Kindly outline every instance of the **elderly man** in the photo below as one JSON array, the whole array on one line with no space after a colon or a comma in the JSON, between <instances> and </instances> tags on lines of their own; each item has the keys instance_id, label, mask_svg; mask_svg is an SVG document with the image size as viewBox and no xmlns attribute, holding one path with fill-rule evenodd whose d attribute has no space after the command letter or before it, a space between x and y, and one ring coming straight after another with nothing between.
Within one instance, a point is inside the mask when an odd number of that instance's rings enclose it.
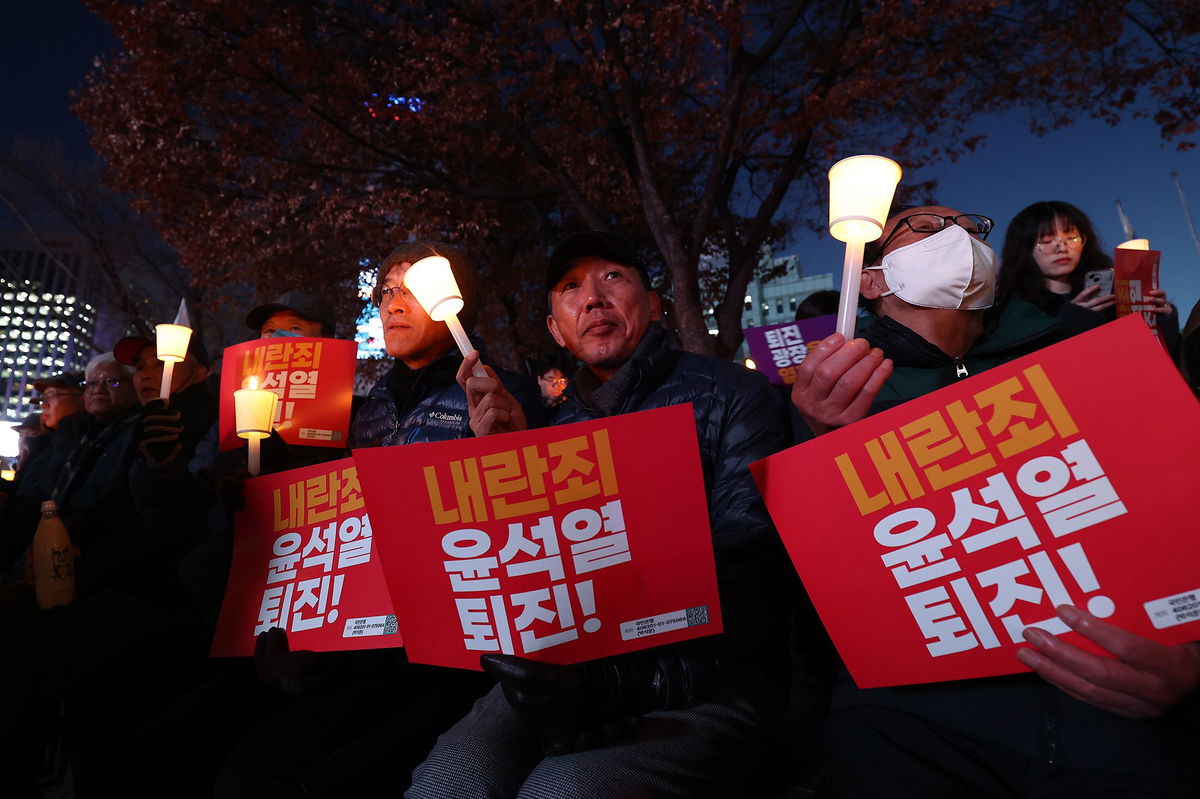
<instances>
[{"instance_id":1,"label":"elderly man","mask_svg":"<svg viewBox=\"0 0 1200 799\"><path fill-rule=\"evenodd\" d=\"M67 372L34 381L34 387L40 395L36 402L41 405L37 442L23 462L18 478L0 516L0 583L24 577L23 553L30 542L40 516L40 502L51 498L66 459L78 443L83 425L89 418L84 412L81 384L83 373Z\"/></svg>"},{"instance_id":2,"label":"elderly man","mask_svg":"<svg viewBox=\"0 0 1200 799\"><path fill-rule=\"evenodd\" d=\"M105 352L89 361L82 384L85 413L61 421L60 428L77 442L61 462L52 494L80 556L75 564L77 602L53 615L19 610L20 593L5 593L0 600L11 614L12 652L0 674L0 692L14 709L14 725L28 734L29 713L38 713L36 699L49 700L68 709L71 729L81 737L73 743L72 764L77 773L91 773L90 753L95 741L114 742L135 711L133 702L97 715L85 710L97 697L120 696L119 681L127 679L136 685L135 696L148 685L123 661L136 666L138 642L154 642L151 648L159 646L165 626L151 622L132 595L152 582L162 565L146 561L128 483L129 468L137 456L138 407L130 369ZM21 763L13 773L18 786L28 765ZM95 740L83 733L92 723ZM58 674L57 679L42 681L45 674ZM128 639L121 639L122 630L133 630Z\"/></svg>"},{"instance_id":3,"label":"elderly man","mask_svg":"<svg viewBox=\"0 0 1200 799\"><path fill-rule=\"evenodd\" d=\"M72 372L34 381L34 389L40 393L39 401L42 408L41 422L44 428L51 430L57 428L59 421L77 414L83 411L82 392L79 385L80 377L79 372Z\"/></svg>"},{"instance_id":4,"label":"elderly man","mask_svg":"<svg viewBox=\"0 0 1200 799\"><path fill-rule=\"evenodd\" d=\"M138 415L131 370L117 361L110 351L96 356L88 363L81 386L86 414L66 420L63 424L78 427L78 443L68 456L64 467L58 476L54 492L63 519L69 529L82 533L96 525L104 515L116 513L123 515L129 511L129 499L126 481L133 454Z\"/></svg>"},{"instance_id":5,"label":"elderly man","mask_svg":"<svg viewBox=\"0 0 1200 799\"><path fill-rule=\"evenodd\" d=\"M1063 605L1057 613L1066 624L1112 654L1111 658L1093 655L1034 627L1024 631L1029 647L1016 656L1037 674L921 686L859 691L844 673L833 700L830 779L833 795L849 797L1002 796L1193 796L1198 783L1197 686L1200 682L1200 644L1165 647L1105 623L1081 609ZM988 218L939 206L912 208L890 218L862 276L860 292L875 316L860 338L847 342L835 334L821 343L799 367L792 400L815 434L826 432L1059 340L1058 322L1016 297L993 307L996 282L995 256L983 241L993 226Z\"/></svg>"},{"instance_id":6,"label":"elderly man","mask_svg":"<svg viewBox=\"0 0 1200 799\"><path fill-rule=\"evenodd\" d=\"M707 493L725 629L724 635L571 666L556 666L503 655L482 655L482 664L500 683L445 735L417 771L408 797L597 796L756 796L754 780L770 752L785 699L787 644L786 604L778 598L791 570L746 466L786 445L784 411L762 376L727 362L675 350L660 322L660 303L639 257L614 236L592 232L567 237L551 255L546 280L550 311L547 321L552 336L582 363L554 423L566 423L692 402ZM473 354L458 372L470 399L472 425L478 435L522 428L522 420L496 379L472 377Z\"/></svg>"},{"instance_id":7,"label":"elderly man","mask_svg":"<svg viewBox=\"0 0 1200 799\"><path fill-rule=\"evenodd\" d=\"M27 459L16 491L32 498L37 503L49 498L65 460L78 441L79 427L67 420L84 421L84 409L81 385L83 374L78 372L67 372L34 381L33 385L39 396L35 402L41 406L40 423L44 435L36 449Z\"/></svg>"}]
</instances>

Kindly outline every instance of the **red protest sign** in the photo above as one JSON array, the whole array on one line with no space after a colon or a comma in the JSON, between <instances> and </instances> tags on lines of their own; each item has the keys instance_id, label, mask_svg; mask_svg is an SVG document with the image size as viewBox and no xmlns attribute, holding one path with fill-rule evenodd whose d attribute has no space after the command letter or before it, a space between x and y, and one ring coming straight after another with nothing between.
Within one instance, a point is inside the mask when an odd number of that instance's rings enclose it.
<instances>
[{"instance_id":1,"label":"red protest sign","mask_svg":"<svg viewBox=\"0 0 1200 799\"><path fill-rule=\"evenodd\" d=\"M682 405L595 421L477 439L358 450L354 454L405 639L407 655L414 662L477 669L481 652L502 652L554 663L572 663L717 633L721 620L706 499L691 405Z\"/></svg>"},{"instance_id":2,"label":"red protest sign","mask_svg":"<svg viewBox=\"0 0 1200 799\"><path fill-rule=\"evenodd\" d=\"M242 447L246 443L236 435L233 391L247 386L252 378L257 388L271 390L279 396L274 428L288 444L345 448L347 444L357 350L355 342L338 339L280 337L253 340L226 348L223 352L220 397L219 434L221 451Z\"/></svg>"},{"instance_id":3,"label":"red protest sign","mask_svg":"<svg viewBox=\"0 0 1200 799\"><path fill-rule=\"evenodd\" d=\"M1155 305L1148 300L1147 293L1151 290L1159 288L1160 251L1117 248L1114 252L1114 291L1117 297L1116 312L1118 317L1133 315L1140 316L1165 346L1165 342L1158 321L1158 314L1154 312Z\"/></svg>"},{"instance_id":4,"label":"red protest sign","mask_svg":"<svg viewBox=\"0 0 1200 799\"><path fill-rule=\"evenodd\" d=\"M1192 453L1200 449L1200 407L1143 323L1127 317L755 463L751 468L797 569L848 669L860 688L961 679L1028 671L1015 657L1025 625L1038 626L1092 651L1099 650L1057 620L1054 607L1070 603L1135 633L1170 645L1200 639L1200 537L1196 536L1192 493L1200 470ZM1137 379L1113 380L1110 364L1122 364Z\"/></svg>"},{"instance_id":5,"label":"red protest sign","mask_svg":"<svg viewBox=\"0 0 1200 799\"><path fill-rule=\"evenodd\" d=\"M257 634L277 626L288 632L290 648L323 651L396 647L402 646L371 523L365 507L353 459L345 459L251 479L245 481L245 509L237 513L235 545L228 583L211 652L213 656L252 655Z\"/></svg>"}]
</instances>

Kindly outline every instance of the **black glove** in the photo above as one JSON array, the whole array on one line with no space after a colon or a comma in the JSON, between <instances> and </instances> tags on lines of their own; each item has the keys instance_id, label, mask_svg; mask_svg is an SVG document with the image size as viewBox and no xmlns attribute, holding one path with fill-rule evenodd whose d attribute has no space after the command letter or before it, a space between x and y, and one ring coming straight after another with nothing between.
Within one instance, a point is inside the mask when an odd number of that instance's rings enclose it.
<instances>
[{"instance_id":1,"label":"black glove","mask_svg":"<svg viewBox=\"0 0 1200 799\"><path fill-rule=\"evenodd\" d=\"M273 627L257 636L254 657L256 671L261 683L294 696L302 696L319 680L317 654L308 650L290 651L286 633L282 628Z\"/></svg>"},{"instance_id":2,"label":"black glove","mask_svg":"<svg viewBox=\"0 0 1200 799\"><path fill-rule=\"evenodd\" d=\"M523 717L541 727L543 751L549 756L584 750L610 743L626 731L637 717L651 707L652 673L631 672L609 659L565 666L543 663L508 655L483 654L480 662L485 671L499 682L509 703Z\"/></svg>"},{"instance_id":3,"label":"black glove","mask_svg":"<svg viewBox=\"0 0 1200 799\"><path fill-rule=\"evenodd\" d=\"M217 505L228 513L232 514L243 509L246 503L244 493L244 482L251 477L250 473L242 466L231 473L222 474L217 480L215 489Z\"/></svg>"},{"instance_id":4,"label":"black glove","mask_svg":"<svg viewBox=\"0 0 1200 799\"><path fill-rule=\"evenodd\" d=\"M488 674L498 680L510 704L522 717L541 726L543 749L546 755L555 755L592 748L614 742L645 713L694 703L718 673L719 665L715 657L696 657L638 652L625 655L566 666L543 663L513 656L487 654L481 655L481 665Z\"/></svg>"},{"instance_id":5,"label":"black glove","mask_svg":"<svg viewBox=\"0 0 1200 799\"><path fill-rule=\"evenodd\" d=\"M170 464L179 454L182 448L180 441L184 428L181 414L178 409L171 409L163 399L154 399L143 406L141 429L139 435L138 450L151 467L160 467Z\"/></svg>"}]
</instances>

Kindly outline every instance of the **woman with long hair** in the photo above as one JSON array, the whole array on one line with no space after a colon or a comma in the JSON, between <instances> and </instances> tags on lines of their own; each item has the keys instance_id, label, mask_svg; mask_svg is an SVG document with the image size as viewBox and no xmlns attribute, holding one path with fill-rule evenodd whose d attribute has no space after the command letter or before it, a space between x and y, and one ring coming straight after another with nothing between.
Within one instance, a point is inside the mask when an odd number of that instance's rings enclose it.
<instances>
[{"instance_id":1,"label":"woman with long hair","mask_svg":"<svg viewBox=\"0 0 1200 799\"><path fill-rule=\"evenodd\" d=\"M1061 201L1041 201L1028 206L1017 214L1008 226L1002 251L998 290L1000 297L1019 296L1060 319L1067 335L1077 334L1115 318L1116 295L1109 291L1103 293L1100 282L1085 285L1088 273L1111 273L1112 260L1107 254L1089 218L1074 205ZM1159 314L1171 314L1173 310L1162 290L1151 290L1147 294Z\"/></svg>"}]
</instances>

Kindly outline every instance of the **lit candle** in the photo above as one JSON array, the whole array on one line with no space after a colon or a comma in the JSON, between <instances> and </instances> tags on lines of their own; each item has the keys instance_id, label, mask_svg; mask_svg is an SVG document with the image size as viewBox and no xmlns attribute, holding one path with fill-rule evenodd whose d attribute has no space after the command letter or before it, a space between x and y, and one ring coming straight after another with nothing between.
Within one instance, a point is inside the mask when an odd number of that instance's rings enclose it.
<instances>
[{"instance_id":1,"label":"lit candle","mask_svg":"<svg viewBox=\"0 0 1200 799\"><path fill-rule=\"evenodd\" d=\"M415 298L433 321L445 321L461 353L466 357L473 349L465 331L457 317L457 313L464 307L464 301L448 260L437 255L423 258L410 265L404 274L403 282L405 287ZM479 363L473 369L474 377L486 377L487 373Z\"/></svg>"},{"instance_id":2,"label":"lit candle","mask_svg":"<svg viewBox=\"0 0 1200 799\"><path fill-rule=\"evenodd\" d=\"M237 435L248 440L248 471L256 477L260 471L260 441L270 436L279 396L272 391L258 388L256 378L250 377L246 388L234 390L235 412L235 423Z\"/></svg>"},{"instance_id":3,"label":"lit candle","mask_svg":"<svg viewBox=\"0 0 1200 799\"><path fill-rule=\"evenodd\" d=\"M164 364L160 389L160 398L165 401L169 401L173 376L174 364L185 359L192 332L185 298L181 300L174 323L156 324L156 346L157 356Z\"/></svg>"},{"instance_id":4,"label":"lit candle","mask_svg":"<svg viewBox=\"0 0 1200 799\"><path fill-rule=\"evenodd\" d=\"M168 401L171 391L174 364L181 361L186 357L188 346L192 332L191 328L176 324L165 323L156 325L156 342L157 356L164 364L160 389L160 398Z\"/></svg>"},{"instance_id":5,"label":"lit candle","mask_svg":"<svg viewBox=\"0 0 1200 799\"><path fill-rule=\"evenodd\" d=\"M1137 239L1131 239L1117 245L1117 249L1143 250L1147 251L1151 248L1148 239L1142 238Z\"/></svg>"},{"instance_id":6,"label":"lit candle","mask_svg":"<svg viewBox=\"0 0 1200 799\"><path fill-rule=\"evenodd\" d=\"M828 172L830 187L830 233L834 238L846 243L846 247L836 330L848 341L853 338L858 301L864 244L881 236L901 172L899 165L884 156L860 155L844 159L834 164Z\"/></svg>"}]
</instances>

